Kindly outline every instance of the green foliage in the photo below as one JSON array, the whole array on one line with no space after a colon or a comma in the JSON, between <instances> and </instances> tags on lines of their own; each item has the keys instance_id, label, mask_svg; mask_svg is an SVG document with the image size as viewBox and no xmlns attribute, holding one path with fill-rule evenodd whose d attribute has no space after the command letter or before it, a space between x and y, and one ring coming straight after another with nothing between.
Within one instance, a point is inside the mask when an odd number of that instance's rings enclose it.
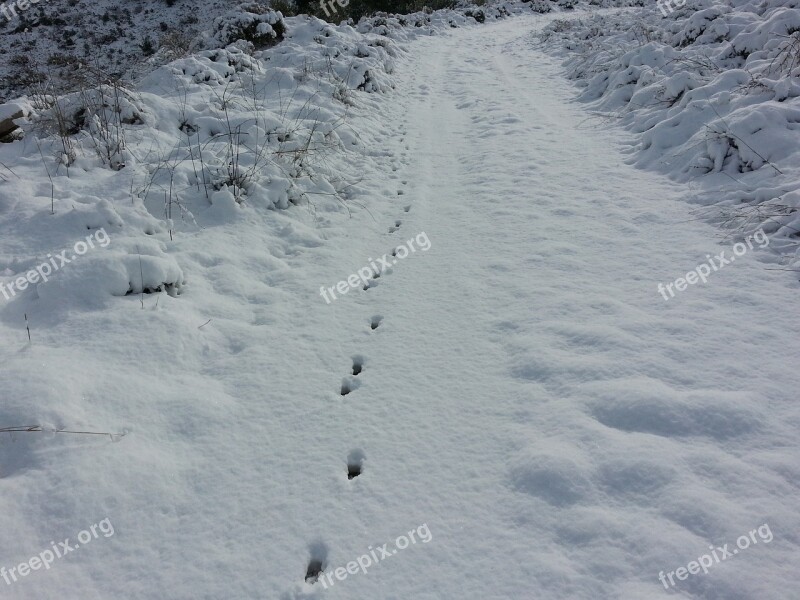
<instances>
[{"instance_id":1,"label":"green foliage","mask_svg":"<svg viewBox=\"0 0 800 600\"><path fill-rule=\"evenodd\" d=\"M406 14L420 11L426 8L434 10L449 8L455 8L457 0L351 0L345 6L341 6L335 0L326 4L330 20L335 21L344 20L350 18L356 22L365 16L371 16L379 12ZM310 14L326 19L326 11L321 8L319 0L293 0L297 14Z\"/></svg>"},{"instance_id":2,"label":"green foliage","mask_svg":"<svg viewBox=\"0 0 800 600\"><path fill-rule=\"evenodd\" d=\"M469 17L473 17L478 23L484 23L486 18L483 10L479 9L469 9L464 12L465 16Z\"/></svg>"},{"instance_id":3,"label":"green foliage","mask_svg":"<svg viewBox=\"0 0 800 600\"><path fill-rule=\"evenodd\" d=\"M254 1L254 3L243 6L244 12L231 13L215 21L216 32L216 41L224 47L239 40L243 40L252 43L256 49L268 48L282 41L286 31L284 21L278 18L278 13L268 6Z\"/></svg>"},{"instance_id":4,"label":"green foliage","mask_svg":"<svg viewBox=\"0 0 800 600\"><path fill-rule=\"evenodd\" d=\"M312 0L294 0L295 11L297 14L301 14L316 15L318 11L319 7L319 2Z\"/></svg>"},{"instance_id":5,"label":"green foliage","mask_svg":"<svg viewBox=\"0 0 800 600\"><path fill-rule=\"evenodd\" d=\"M284 17L290 17L296 15L296 9L294 5L288 0L272 0L270 4L271 8L276 11L281 12Z\"/></svg>"},{"instance_id":6,"label":"green foliage","mask_svg":"<svg viewBox=\"0 0 800 600\"><path fill-rule=\"evenodd\" d=\"M148 34L142 41L139 46L144 56L150 56L154 54L156 50L155 44Z\"/></svg>"}]
</instances>

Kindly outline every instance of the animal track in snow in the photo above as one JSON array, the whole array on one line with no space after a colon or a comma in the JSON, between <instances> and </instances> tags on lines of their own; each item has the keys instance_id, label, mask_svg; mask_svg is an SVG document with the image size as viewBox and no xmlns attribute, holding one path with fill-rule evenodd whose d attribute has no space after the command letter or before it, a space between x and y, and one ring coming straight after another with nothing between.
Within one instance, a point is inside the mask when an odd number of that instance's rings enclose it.
<instances>
[{"instance_id":1,"label":"animal track in snow","mask_svg":"<svg viewBox=\"0 0 800 600\"><path fill-rule=\"evenodd\" d=\"M378 328L381 324L383 320L383 316L379 315L376 315L372 317L371 322L371 329L374 330Z\"/></svg>"},{"instance_id":2,"label":"animal track in snow","mask_svg":"<svg viewBox=\"0 0 800 600\"><path fill-rule=\"evenodd\" d=\"M364 465L365 457L364 453L360 450L353 450L349 455L347 461L348 475L348 479L351 480L362 474Z\"/></svg>"},{"instance_id":3,"label":"animal track in snow","mask_svg":"<svg viewBox=\"0 0 800 600\"><path fill-rule=\"evenodd\" d=\"M349 394L360 386L360 382L352 377L347 377L343 379L340 392L341 396L345 396Z\"/></svg>"},{"instance_id":4,"label":"animal track in snow","mask_svg":"<svg viewBox=\"0 0 800 600\"><path fill-rule=\"evenodd\" d=\"M327 561L327 547L322 543L316 543L309 548L310 552L310 557L305 577L305 581L310 584L316 583L324 570L325 564Z\"/></svg>"},{"instance_id":5,"label":"animal track in snow","mask_svg":"<svg viewBox=\"0 0 800 600\"><path fill-rule=\"evenodd\" d=\"M316 582L323 571L323 566L322 562L316 559L311 559L308 565L306 574L305 579L306 582L312 584Z\"/></svg>"},{"instance_id":6,"label":"animal track in snow","mask_svg":"<svg viewBox=\"0 0 800 600\"><path fill-rule=\"evenodd\" d=\"M363 357L359 355L353 356L352 376L358 376L363 370L365 361Z\"/></svg>"},{"instance_id":7,"label":"animal track in snow","mask_svg":"<svg viewBox=\"0 0 800 600\"><path fill-rule=\"evenodd\" d=\"M404 211L407 213L410 212L411 208L411 205L408 205L404 207Z\"/></svg>"}]
</instances>

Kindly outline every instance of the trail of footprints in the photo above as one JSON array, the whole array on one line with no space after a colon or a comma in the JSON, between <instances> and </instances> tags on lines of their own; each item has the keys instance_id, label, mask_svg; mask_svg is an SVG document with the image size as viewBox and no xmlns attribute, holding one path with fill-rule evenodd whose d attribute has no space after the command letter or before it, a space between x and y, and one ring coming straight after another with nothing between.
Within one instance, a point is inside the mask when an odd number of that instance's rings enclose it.
<instances>
[{"instance_id":1,"label":"trail of footprints","mask_svg":"<svg viewBox=\"0 0 800 600\"><path fill-rule=\"evenodd\" d=\"M306 571L305 580L307 584L315 584L323 574L327 561L327 548L324 544L318 543L309 547L310 556ZM350 373L342 380L340 391L342 397L347 396L356 390L361 386L360 376L365 372L367 362L364 356L355 354L352 358L352 365ZM348 480L352 481L362 475L366 458L365 453L359 449L354 449L348 454L346 462L346 471ZM373 266L373 276L362 289L366 291L377 285L377 281L383 273L391 273L391 269L386 267L383 271ZM369 326L371 331L375 331L380 328L384 320L383 315L377 314L370 317ZM402 221L398 218L388 230L389 234L395 233L402 226ZM412 204L404 206L403 211L408 214L411 210ZM406 195L401 188L396 192L398 196ZM398 255L396 247L391 254L394 258ZM392 165L392 171L398 171L397 165ZM407 185L407 180L402 180L401 185ZM407 151L410 146L406 145Z\"/></svg>"}]
</instances>

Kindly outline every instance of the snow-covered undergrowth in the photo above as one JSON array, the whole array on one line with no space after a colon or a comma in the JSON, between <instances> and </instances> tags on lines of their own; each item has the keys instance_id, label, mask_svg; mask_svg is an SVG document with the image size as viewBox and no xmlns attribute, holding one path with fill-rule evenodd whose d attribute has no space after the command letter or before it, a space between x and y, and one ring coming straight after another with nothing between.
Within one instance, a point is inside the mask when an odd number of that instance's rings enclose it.
<instances>
[{"instance_id":1,"label":"snow-covered undergrowth","mask_svg":"<svg viewBox=\"0 0 800 600\"><path fill-rule=\"evenodd\" d=\"M250 27L255 35L259 26L270 36L270 14L247 16L236 8L238 3L225 0L133 1L122 4L105 0L47 0L16 11L10 21L0 13L0 52L5 57L0 63L0 102L6 102L21 95L44 74L60 89L68 86L81 64L89 64L117 78L134 79L158 66L205 48L225 47L230 42L230 36ZM477 8L464 3L465 8L455 11L439 11L432 15L418 14L408 16L408 23L424 28L432 24L464 24L471 13L477 20L490 19L505 12L504 8ZM511 10L524 11L527 7L518 2L507 2ZM398 18L387 20L389 29L397 29ZM550 0L534 0L549 5ZM337 19L334 13L329 20L333 22Z\"/></svg>"},{"instance_id":2,"label":"snow-covered undergrowth","mask_svg":"<svg viewBox=\"0 0 800 600\"><path fill-rule=\"evenodd\" d=\"M336 195L339 181L333 172L326 178L321 161L336 148L355 143L356 137L346 127L347 98L371 65L390 65L388 53L376 46L374 59L341 56L324 63L321 51L307 56L306 68L299 68L288 44L284 54L276 54L269 67L236 47L201 52L156 70L135 91L118 84L102 84L56 98L41 94L31 99L31 115L25 139L3 148L4 161L14 173L3 186L5 198L25 197L31 182L52 177L52 186L33 185L32 198L6 212L24 235L6 240L4 251L7 274L21 271L44 250L66 245L74 234L73 227L54 227L54 222L79 220L84 229L105 226L114 240L113 249L94 260L112 263L131 255L162 253L171 238L241 218L252 208L287 207L290 202L307 202L310 194ZM143 281L136 269L129 271L128 287L88 291L100 297L181 287L183 277L179 268L171 268L169 281ZM79 269L71 269L60 279L73 278L76 293L88 285ZM115 190L113 198L98 198L86 188L100 183ZM38 157L48 173L12 164ZM47 239L33 234L45 222L61 235ZM38 239L48 247L33 246L30 239ZM326 27L316 22L317 34Z\"/></svg>"},{"instance_id":3,"label":"snow-covered undergrowth","mask_svg":"<svg viewBox=\"0 0 800 600\"><path fill-rule=\"evenodd\" d=\"M315 218L321 213L344 213L368 204L369 191L359 188L360 167L371 155L380 156L380 142L369 143L371 132L354 130L347 119L352 110L374 107L382 94L392 91L394 64L406 41L456 27L472 26L531 9L526 2L363 19L357 26L331 24L313 17L283 18L280 13L248 3L217 18L198 42L205 49L162 65L133 83L114 77L97 66L84 65L72 77L72 92L56 95L54 80L33 85L31 94L5 106L5 114L24 113L16 142L0 145L0 193L6 205L0 225L12 223L15 235L5 236L0 247L0 270L10 281L26 272L49 252L72 245L77 229L106 228L114 242L108 251L91 255L53 281L40 282L36 291L40 300L80 298L82 308L102 306L110 297L166 291L177 296L187 279L175 255L182 236L198 234L205 228L248 219L251 212L300 206ZM37 235L44 226L51 234ZM57 285L57 294L46 292Z\"/></svg>"},{"instance_id":4,"label":"snow-covered undergrowth","mask_svg":"<svg viewBox=\"0 0 800 600\"><path fill-rule=\"evenodd\" d=\"M795 0L761 2L743 1L693 0L664 16L654 3L644 8L555 22L544 28L541 45L546 51L567 57L568 74L583 88L578 99L589 104L597 116L625 126L637 136L629 149L631 163L664 172L691 187L691 199L703 207L697 212L730 228L734 235L745 235L763 227L772 239L771 248L785 255L786 262L796 266L800 257L797 249L800 236L800 162L798 158L800 121L800 4Z\"/></svg>"}]
</instances>

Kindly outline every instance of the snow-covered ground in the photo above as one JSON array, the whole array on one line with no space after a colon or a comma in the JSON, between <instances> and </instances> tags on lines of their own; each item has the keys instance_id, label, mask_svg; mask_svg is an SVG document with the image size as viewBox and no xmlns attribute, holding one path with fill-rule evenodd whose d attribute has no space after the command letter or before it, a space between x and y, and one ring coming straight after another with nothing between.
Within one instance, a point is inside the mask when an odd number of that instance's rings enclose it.
<instances>
[{"instance_id":1,"label":"snow-covered ground","mask_svg":"<svg viewBox=\"0 0 800 600\"><path fill-rule=\"evenodd\" d=\"M638 137L590 120L564 75L561 55L541 46L541 29L563 15L538 15L527 9L510 18L452 28L444 15L419 28L335 27L316 21L295 24L284 43L253 58L234 48L195 54L150 73L135 91L105 89L127 120L123 143L102 156L116 130L100 110L65 152L58 137L35 143L48 114L35 107L25 138L0 149L0 283L16 292L0 299L1 427L40 425L45 431L0 433L0 573L2 598L290 599L412 598L416 599L603 598L793 599L800 583L798 405L800 337L791 317L798 279L785 269L789 236L763 237L757 227L725 231L697 216L689 202L702 182L670 179L634 159ZM720 254L730 263L709 273L706 283L674 283ZM350 277L374 262L381 272L366 285ZM62 100L65 111L97 101L75 95ZM111 436L56 433L52 429L115 434ZM675 296L664 299L657 284L671 285ZM783 172L792 154L771 161Z\"/></svg>"}]
</instances>

